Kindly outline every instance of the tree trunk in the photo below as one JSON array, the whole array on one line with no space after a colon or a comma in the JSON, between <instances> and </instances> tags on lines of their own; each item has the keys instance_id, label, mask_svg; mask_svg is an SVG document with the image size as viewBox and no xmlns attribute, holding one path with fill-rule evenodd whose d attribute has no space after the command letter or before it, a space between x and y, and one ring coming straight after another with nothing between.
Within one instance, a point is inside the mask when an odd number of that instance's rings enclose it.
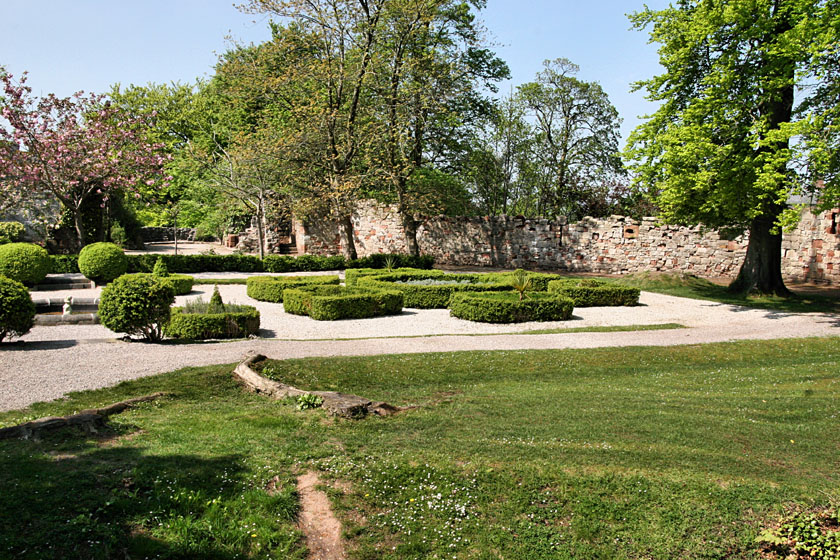
<instances>
[{"instance_id":1,"label":"tree trunk","mask_svg":"<svg viewBox=\"0 0 840 560\"><path fill-rule=\"evenodd\" d=\"M418 257L420 256L420 250L417 238L417 232L418 224L413 215L405 211L400 211L403 225L407 251L411 256Z\"/></svg>"},{"instance_id":2,"label":"tree trunk","mask_svg":"<svg viewBox=\"0 0 840 560\"><path fill-rule=\"evenodd\" d=\"M78 240L78 248L80 249L85 246L86 233L83 221L83 213L81 207L78 207L73 210L74 216L74 222Z\"/></svg>"},{"instance_id":3,"label":"tree trunk","mask_svg":"<svg viewBox=\"0 0 840 560\"><path fill-rule=\"evenodd\" d=\"M749 232L749 241L745 260L736 279L729 287L729 292L740 293L755 293L782 296L788 296L792 294L785 286L781 272L781 252L782 236L781 231L772 234L775 221L773 217L759 216L753 220Z\"/></svg>"},{"instance_id":4,"label":"tree trunk","mask_svg":"<svg viewBox=\"0 0 840 560\"><path fill-rule=\"evenodd\" d=\"M341 250L345 259L349 260L357 258L357 253L354 241L353 232L353 226L350 214L345 214L340 216L339 221L339 230Z\"/></svg>"},{"instance_id":5,"label":"tree trunk","mask_svg":"<svg viewBox=\"0 0 840 560\"><path fill-rule=\"evenodd\" d=\"M265 255L265 218L264 199L260 194L258 201L257 216L257 227L259 251L258 251L260 259L263 259Z\"/></svg>"}]
</instances>

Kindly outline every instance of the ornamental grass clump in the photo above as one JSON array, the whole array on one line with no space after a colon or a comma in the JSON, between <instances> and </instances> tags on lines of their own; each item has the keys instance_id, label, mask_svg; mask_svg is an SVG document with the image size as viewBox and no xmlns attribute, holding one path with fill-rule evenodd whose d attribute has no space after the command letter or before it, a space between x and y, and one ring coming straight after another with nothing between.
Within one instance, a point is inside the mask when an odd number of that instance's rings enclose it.
<instances>
[{"instance_id":1,"label":"ornamental grass clump","mask_svg":"<svg viewBox=\"0 0 840 560\"><path fill-rule=\"evenodd\" d=\"M0 275L0 341L13 336L20 337L27 333L33 325L36 310L29 293L25 286L21 283Z\"/></svg>"},{"instance_id":2,"label":"ornamental grass clump","mask_svg":"<svg viewBox=\"0 0 840 560\"><path fill-rule=\"evenodd\" d=\"M41 282L51 270L52 262L46 250L38 245L27 243L9 243L0 245L0 274L28 286L32 286Z\"/></svg>"},{"instance_id":3,"label":"ornamental grass clump","mask_svg":"<svg viewBox=\"0 0 840 560\"><path fill-rule=\"evenodd\" d=\"M121 276L104 288L101 295L98 312L101 323L112 331L140 337L149 341L158 341L162 339L164 326L169 322L171 307L175 299L174 289L171 284L150 274L131 274Z\"/></svg>"}]
</instances>

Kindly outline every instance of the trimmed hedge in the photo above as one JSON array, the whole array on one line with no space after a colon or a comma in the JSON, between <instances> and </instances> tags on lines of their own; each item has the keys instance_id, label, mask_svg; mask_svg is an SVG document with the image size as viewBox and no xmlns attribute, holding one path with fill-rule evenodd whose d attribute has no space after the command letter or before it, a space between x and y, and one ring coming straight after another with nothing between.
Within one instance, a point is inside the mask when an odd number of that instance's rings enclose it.
<instances>
[{"instance_id":1,"label":"trimmed hedge","mask_svg":"<svg viewBox=\"0 0 840 560\"><path fill-rule=\"evenodd\" d=\"M98 242L85 246L79 254L78 264L80 272L87 278L98 284L108 283L125 274L128 269L128 261L122 249L113 243Z\"/></svg>"},{"instance_id":2,"label":"trimmed hedge","mask_svg":"<svg viewBox=\"0 0 840 560\"><path fill-rule=\"evenodd\" d=\"M465 293L461 292L452 295L449 307L451 316L467 320L494 323L509 323L535 321L554 321L567 320L572 317L574 302L569 298L562 295L543 292L530 292L520 301L518 293L506 292Z\"/></svg>"},{"instance_id":3,"label":"trimmed hedge","mask_svg":"<svg viewBox=\"0 0 840 560\"><path fill-rule=\"evenodd\" d=\"M79 273L80 271L78 265L78 255L50 255L51 265L50 272L54 274Z\"/></svg>"},{"instance_id":4,"label":"trimmed hedge","mask_svg":"<svg viewBox=\"0 0 840 560\"><path fill-rule=\"evenodd\" d=\"M48 253L45 249L37 245L29 243L9 243L0 245L0 274L25 285L34 285L40 283L50 271L51 263Z\"/></svg>"},{"instance_id":5,"label":"trimmed hedge","mask_svg":"<svg viewBox=\"0 0 840 560\"><path fill-rule=\"evenodd\" d=\"M29 292L23 284L7 277L0 275L0 341L9 336L22 336L28 332L33 325L36 309Z\"/></svg>"},{"instance_id":6,"label":"trimmed hedge","mask_svg":"<svg viewBox=\"0 0 840 560\"><path fill-rule=\"evenodd\" d=\"M541 292L547 291L549 282L563 278L559 275L550 273L542 273L526 271L527 276L531 281L531 285L530 290ZM511 283L514 275L517 271L506 271L504 272L482 274L482 281L497 283Z\"/></svg>"},{"instance_id":7,"label":"trimmed hedge","mask_svg":"<svg viewBox=\"0 0 840 560\"><path fill-rule=\"evenodd\" d=\"M159 276L148 273L133 273L132 276L150 276L168 284L171 285L176 296L189 294L192 290L195 280L192 276L176 274L171 274L167 276Z\"/></svg>"},{"instance_id":8,"label":"trimmed hedge","mask_svg":"<svg viewBox=\"0 0 840 560\"><path fill-rule=\"evenodd\" d=\"M359 268L357 269L347 269L345 272L345 286L352 287L357 285L359 278L371 276L378 276L395 273L422 273L426 276L435 275L443 275L447 273L436 270L425 270L417 268L400 268L389 271L385 269L367 268Z\"/></svg>"},{"instance_id":9,"label":"trimmed hedge","mask_svg":"<svg viewBox=\"0 0 840 560\"><path fill-rule=\"evenodd\" d=\"M511 290L511 286L507 284L482 281L481 274L447 274L436 271L420 271L418 272L397 272L374 276L364 276L357 279L357 286L362 287L389 290L396 290L404 294L404 307L426 309L447 307L451 295L456 292L505 291ZM456 282L461 281L469 281L463 284L440 284L434 285L410 284L404 283L414 280L444 280Z\"/></svg>"},{"instance_id":10,"label":"trimmed hedge","mask_svg":"<svg viewBox=\"0 0 840 560\"><path fill-rule=\"evenodd\" d=\"M634 306L638 304L640 293L639 288L626 287L595 279L566 279L548 282L548 292L559 293L571 298L577 307Z\"/></svg>"},{"instance_id":11,"label":"trimmed hedge","mask_svg":"<svg viewBox=\"0 0 840 560\"><path fill-rule=\"evenodd\" d=\"M179 339L200 340L234 338L245 338L249 336L258 334L260 326L260 313L254 306L233 306L240 311L226 311L222 313L185 313L183 308L179 307L173 308L169 322L163 329L163 333L168 337Z\"/></svg>"},{"instance_id":12,"label":"trimmed hedge","mask_svg":"<svg viewBox=\"0 0 840 560\"><path fill-rule=\"evenodd\" d=\"M248 296L259 301L279 303L283 303L283 293L285 289L299 287L309 285L338 285L340 282L338 275L323 275L321 276L261 276L248 278L246 284L247 288L246 292Z\"/></svg>"},{"instance_id":13,"label":"trimmed hedge","mask_svg":"<svg viewBox=\"0 0 840 560\"><path fill-rule=\"evenodd\" d=\"M98 310L101 323L107 328L115 332L121 332L131 335L139 335L148 340L156 341L161 339L163 328L168 322L170 317L170 307L176 298L171 284L150 274L128 274L119 277L105 287L102 291Z\"/></svg>"},{"instance_id":14,"label":"trimmed hedge","mask_svg":"<svg viewBox=\"0 0 840 560\"><path fill-rule=\"evenodd\" d=\"M356 319L399 314L403 307L403 295L397 291L335 286L308 286L288 289L284 291L284 310L288 313L299 315L307 315L316 320Z\"/></svg>"}]
</instances>

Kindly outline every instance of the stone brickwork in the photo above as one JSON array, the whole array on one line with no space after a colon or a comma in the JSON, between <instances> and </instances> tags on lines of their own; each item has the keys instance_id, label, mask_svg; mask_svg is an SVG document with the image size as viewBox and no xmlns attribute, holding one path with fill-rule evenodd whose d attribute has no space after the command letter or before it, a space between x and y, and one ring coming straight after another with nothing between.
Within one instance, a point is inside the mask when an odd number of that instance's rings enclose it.
<instances>
[{"instance_id":1,"label":"stone brickwork","mask_svg":"<svg viewBox=\"0 0 840 560\"><path fill-rule=\"evenodd\" d=\"M653 217L637 221L621 216L597 219L588 217L568 225L564 219L551 220L504 216L492 217L424 217L418 230L418 241L422 253L433 255L438 264L471 266L520 267L553 270L618 274L645 271L681 272L708 277L732 277L737 274L746 254L747 240L744 236L727 240L714 230L662 225ZM789 279L826 281L840 284L840 215L840 209L815 216L806 210L798 228L783 238L783 272ZM404 232L396 207L364 202L353 216L355 243L359 256L389 252L405 252ZM337 227L331 220L327 219L312 223L296 223L296 234L299 253L340 254L341 250Z\"/></svg>"}]
</instances>

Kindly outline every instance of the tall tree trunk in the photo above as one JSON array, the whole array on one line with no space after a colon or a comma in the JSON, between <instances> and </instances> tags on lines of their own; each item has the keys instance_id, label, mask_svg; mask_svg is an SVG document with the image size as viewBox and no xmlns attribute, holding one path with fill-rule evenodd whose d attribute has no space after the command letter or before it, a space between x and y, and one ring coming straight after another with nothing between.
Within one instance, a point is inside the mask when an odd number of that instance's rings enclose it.
<instances>
[{"instance_id":1,"label":"tall tree trunk","mask_svg":"<svg viewBox=\"0 0 840 560\"><path fill-rule=\"evenodd\" d=\"M259 251L258 252L261 260L265 255L265 211L264 207L265 205L263 196L260 194L258 199L257 208L257 227Z\"/></svg>"},{"instance_id":2,"label":"tall tree trunk","mask_svg":"<svg viewBox=\"0 0 840 560\"><path fill-rule=\"evenodd\" d=\"M74 219L74 223L77 236L78 249L84 248L86 241L86 234L85 227L83 221L83 211L81 205L73 209Z\"/></svg>"},{"instance_id":3,"label":"tall tree trunk","mask_svg":"<svg viewBox=\"0 0 840 560\"><path fill-rule=\"evenodd\" d=\"M785 286L781 273L781 254L782 236L781 231L773 233L775 217L763 215L754 219L749 229L749 240L746 257L737 277L729 287L729 291L737 293L747 293L751 292L781 296L790 296L790 292Z\"/></svg>"},{"instance_id":4,"label":"tall tree trunk","mask_svg":"<svg viewBox=\"0 0 840 560\"><path fill-rule=\"evenodd\" d=\"M411 256L418 257L420 256L420 250L417 237L418 222L415 220L413 215L406 211L401 210L400 213L404 230L407 251Z\"/></svg>"},{"instance_id":5,"label":"tall tree trunk","mask_svg":"<svg viewBox=\"0 0 840 560\"><path fill-rule=\"evenodd\" d=\"M352 219L350 214L342 214L339 218L339 232L342 255L348 260L357 258L357 253L354 240Z\"/></svg>"}]
</instances>

